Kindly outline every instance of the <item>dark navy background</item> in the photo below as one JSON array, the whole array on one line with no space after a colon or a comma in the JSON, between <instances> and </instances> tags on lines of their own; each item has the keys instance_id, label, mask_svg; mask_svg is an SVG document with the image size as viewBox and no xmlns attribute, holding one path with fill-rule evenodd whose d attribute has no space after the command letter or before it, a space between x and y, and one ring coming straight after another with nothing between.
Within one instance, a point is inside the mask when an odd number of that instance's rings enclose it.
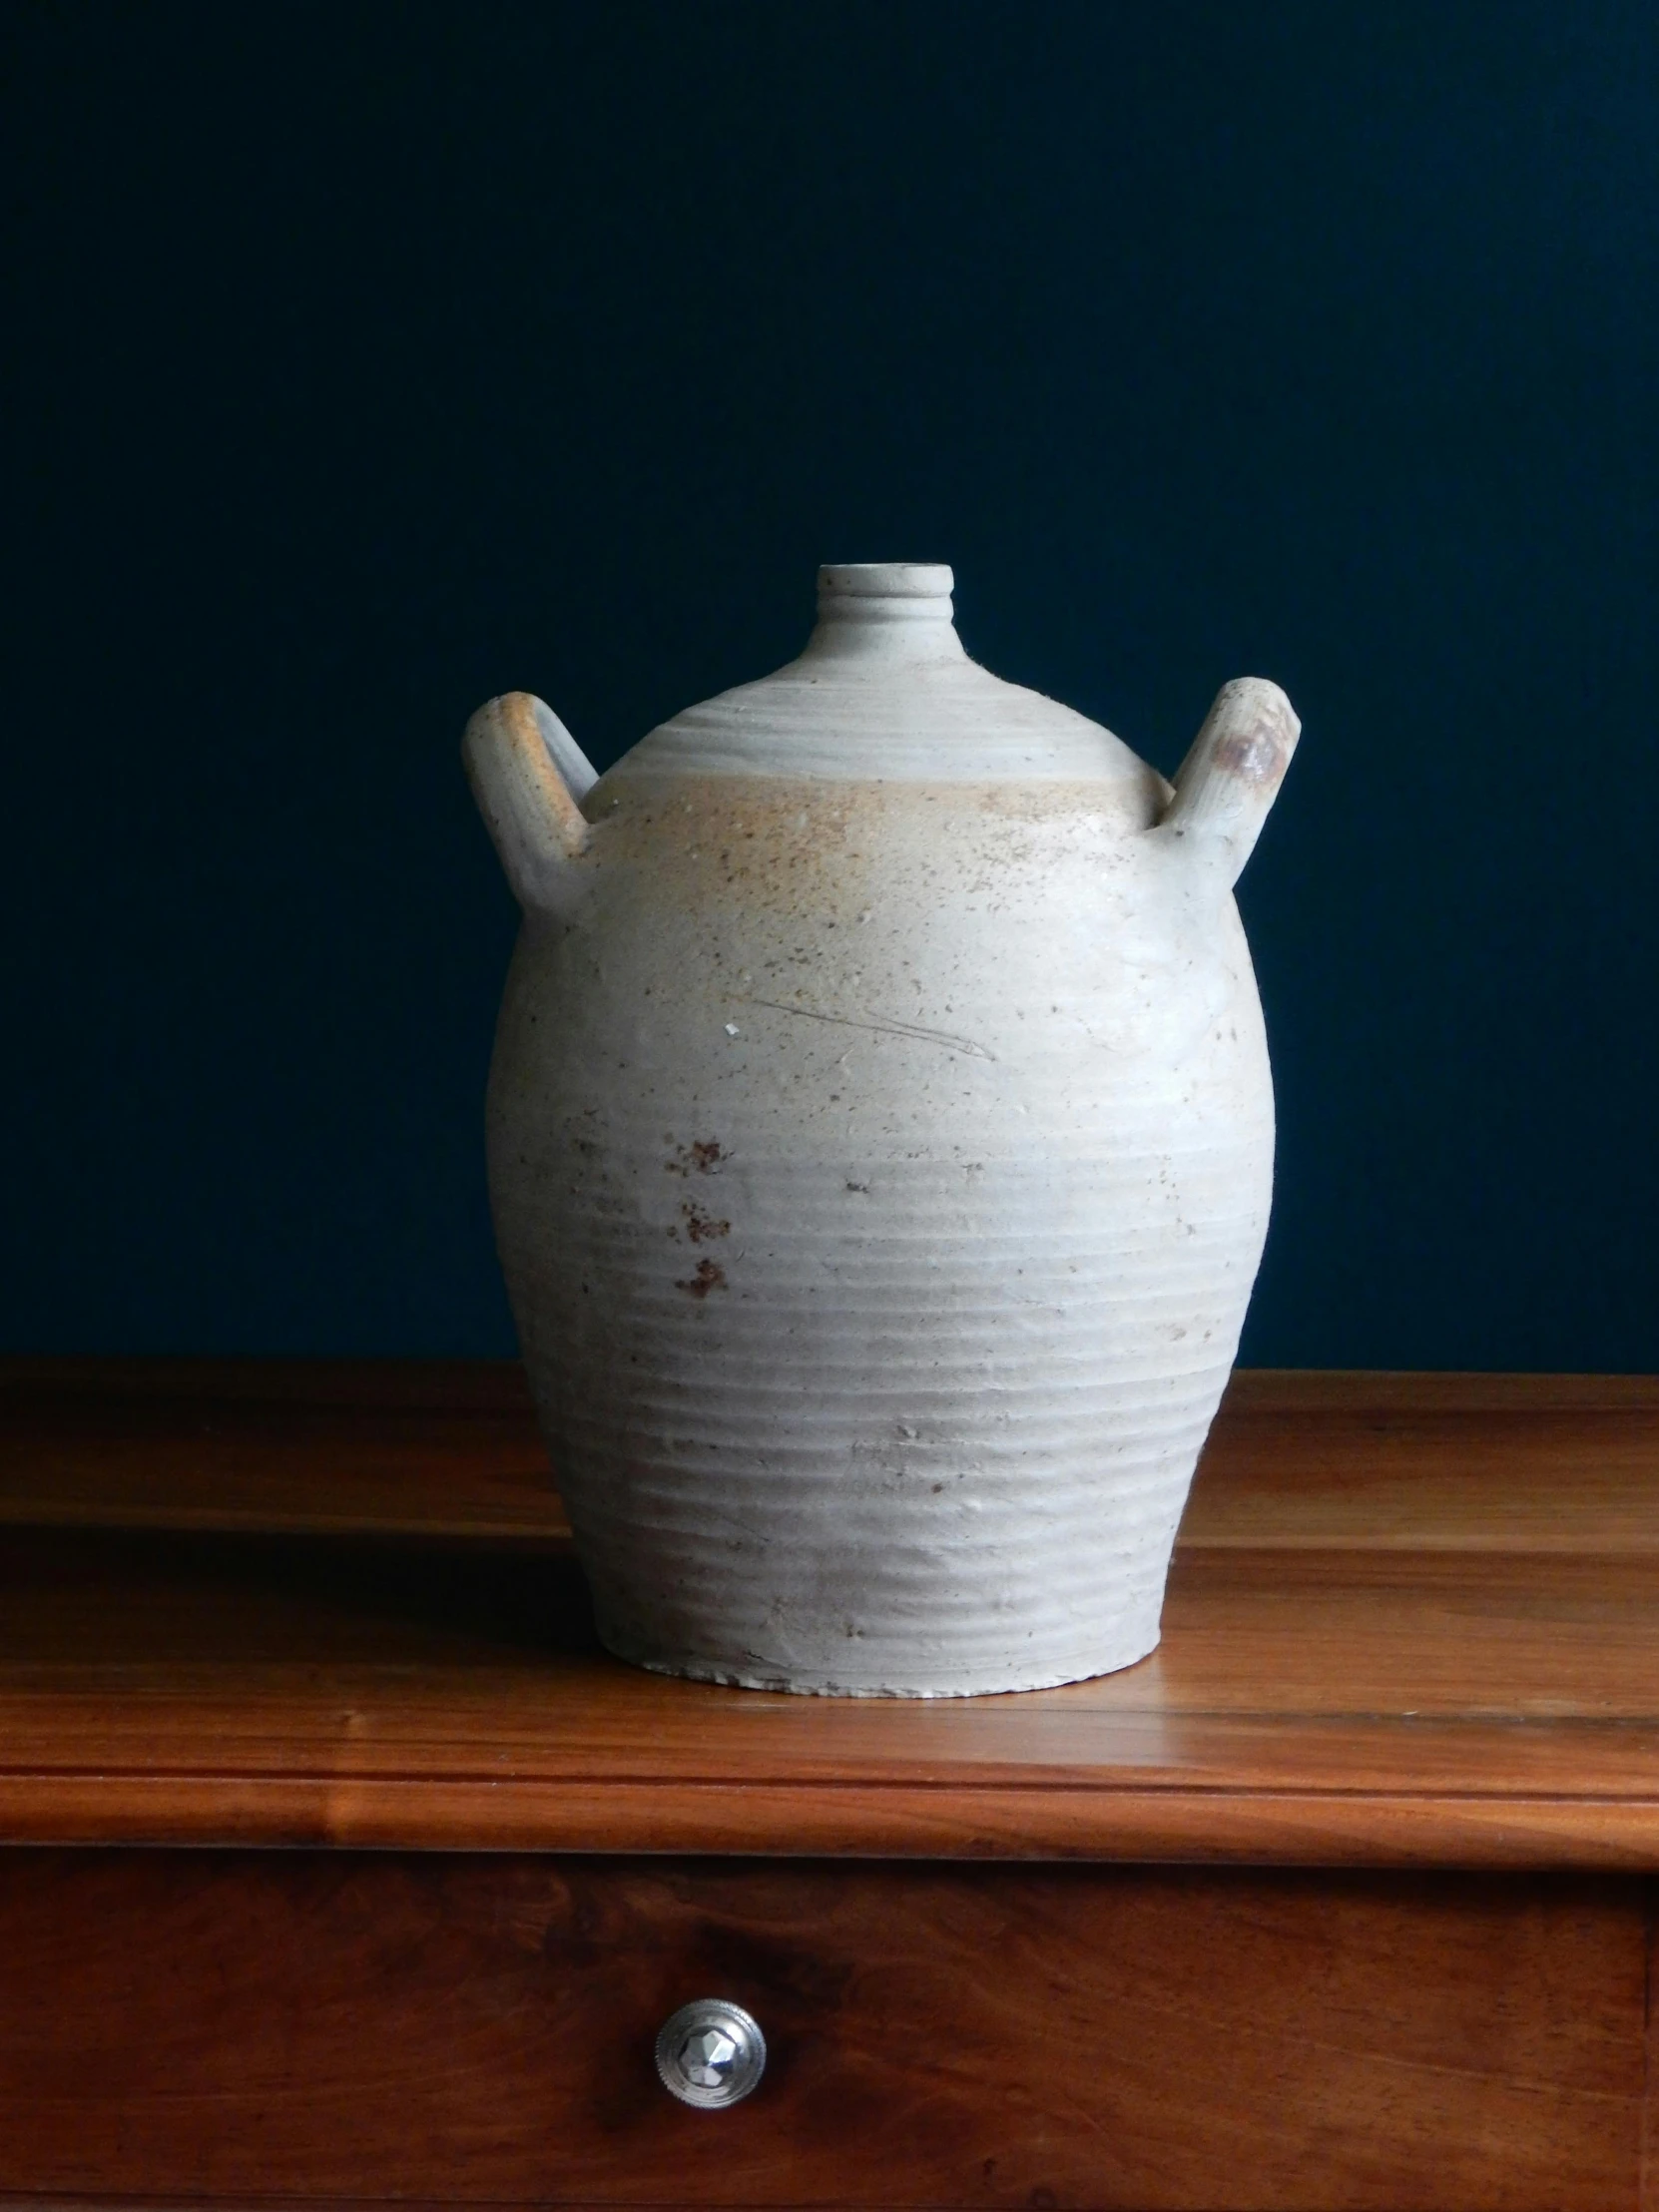
<instances>
[{"instance_id":1,"label":"dark navy background","mask_svg":"<svg viewBox=\"0 0 1659 2212\"><path fill-rule=\"evenodd\" d=\"M960 630L977 658L1097 716L1169 771L1225 676L1272 674L1303 713L1305 745L1243 888L1279 1075L1278 1215L1244 1351L1267 1364L1625 1369L1659 1365L1654 1017L1659 1010L1654 608L1659 487L1659 14L1647 0L1360 5L867 0L813 4L137 7L33 3L7 11L6 658L3 1347L52 1351L492 1354L512 1348L482 1192L480 1093L514 915L456 765L464 716L501 688L539 690L601 767L666 714L795 653L821 559L946 559L957 569Z\"/></svg>"}]
</instances>

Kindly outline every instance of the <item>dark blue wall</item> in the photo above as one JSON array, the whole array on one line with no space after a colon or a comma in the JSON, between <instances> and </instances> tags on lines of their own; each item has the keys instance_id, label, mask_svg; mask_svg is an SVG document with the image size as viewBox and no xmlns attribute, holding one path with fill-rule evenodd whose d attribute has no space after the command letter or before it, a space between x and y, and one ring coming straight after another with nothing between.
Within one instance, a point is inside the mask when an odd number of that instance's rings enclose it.
<instances>
[{"instance_id":1,"label":"dark blue wall","mask_svg":"<svg viewBox=\"0 0 1659 2212\"><path fill-rule=\"evenodd\" d=\"M481 1190L480 1091L513 916L456 766L464 715L500 688L541 691L602 766L664 714L794 653L821 558L943 558L956 566L961 631L976 657L1100 717L1168 770L1224 676L1261 671L1292 691L1307 739L1244 889L1280 1076L1281 1197L1245 1353L1269 1363L1622 1369L1656 1365L1654 606L1659 372L1659 13L1646 0L1378 5L927 0L592 5L14 8L8 15L8 437L16 454L6 588L7 1198L0 1345L48 1350L489 1353L511 1348Z\"/></svg>"}]
</instances>

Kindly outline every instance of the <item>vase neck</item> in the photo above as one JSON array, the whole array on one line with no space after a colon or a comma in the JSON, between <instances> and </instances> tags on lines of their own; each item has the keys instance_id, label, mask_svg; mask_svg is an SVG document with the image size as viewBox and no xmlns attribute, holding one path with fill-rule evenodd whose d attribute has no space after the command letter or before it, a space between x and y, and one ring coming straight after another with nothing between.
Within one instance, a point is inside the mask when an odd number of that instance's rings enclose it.
<instances>
[{"instance_id":1,"label":"vase neck","mask_svg":"<svg viewBox=\"0 0 1659 2212\"><path fill-rule=\"evenodd\" d=\"M807 657L885 662L965 658L953 624L951 568L938 563L828 564L819 570L817 623L806 650Z\"/></svg>"}]
</instances>

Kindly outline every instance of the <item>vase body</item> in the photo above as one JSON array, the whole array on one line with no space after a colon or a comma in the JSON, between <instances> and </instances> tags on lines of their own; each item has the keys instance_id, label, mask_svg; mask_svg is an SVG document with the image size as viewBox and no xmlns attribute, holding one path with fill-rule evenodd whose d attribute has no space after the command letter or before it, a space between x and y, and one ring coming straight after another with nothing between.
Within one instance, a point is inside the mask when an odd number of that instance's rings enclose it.
<instances>
[{"instance_id":1,"label":"vase body","mask_svg":"<svg viewBox=\"0 0 1659 2212\"><path fill-rule=\"evenodd\" d=\"M1296 739L1294 716L1265 684L1208 748L1185 824L1165 782L1101 727L974 665L951 627L948 570L895 566L824 572L819 628L801 661L670 721L639 744L555 826L565 841L532 882L501 1014L487 1105L489 1172L497 1239L530 1380L608 1647L642 1665L726 1683L831 1694L950 1695L1051 1685L1128 1665L1154 1648L1172 1543L1200 1448L1229 1374L1268 1223L1274 1137L1271 1082L1258 994L1229 884ZM491 808L487 746L479 791L506 854L517 786ZM556 769L564 732L539 709Z\"/></svg>"}]
</instances>

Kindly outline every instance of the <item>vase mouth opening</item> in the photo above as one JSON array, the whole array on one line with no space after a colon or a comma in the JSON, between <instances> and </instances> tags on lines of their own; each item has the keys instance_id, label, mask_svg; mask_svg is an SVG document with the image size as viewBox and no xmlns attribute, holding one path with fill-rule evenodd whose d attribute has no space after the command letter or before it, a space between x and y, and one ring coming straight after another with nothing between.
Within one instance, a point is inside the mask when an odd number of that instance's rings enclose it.
<instances>
[{"instance_id":1,"label":"vase mouth opening","mask_svg":"<svg viewBox=\"0 0 1659 2212\"><path fill-rule=\"evenodd\" d=\"M819 607L824 614L844 612L855 617L870 600L903 600L915 615L929 613L928 601L941 615L949 615L955 578L939 560L848 560L844 562L827 562L819 572Z\"/></svg>"},{"instance_id":2,"label":"vase mouth opening","mask_svg":"<svg viewBox=\"0 0 1659 2212\"><path fill-rule=\"evenodd\" d=\"M818 573L818 622L808 649L815 654L884 665L894 660L960 659L963 651L953 625L952 570L940 563L825 564Z\"/></svg>"},{"instance_id":3,"label":"vase mouth opening","mask_svg":"<svg viewBox=\"0 0 1659 2212\"><path fill-rule=\"evenodd\" d=\"M950 566L938 563L885 562L825 564L818 572L818 604L821 618L847 620L951 620L953 576Z\"/></svg>"}]
</instances>

